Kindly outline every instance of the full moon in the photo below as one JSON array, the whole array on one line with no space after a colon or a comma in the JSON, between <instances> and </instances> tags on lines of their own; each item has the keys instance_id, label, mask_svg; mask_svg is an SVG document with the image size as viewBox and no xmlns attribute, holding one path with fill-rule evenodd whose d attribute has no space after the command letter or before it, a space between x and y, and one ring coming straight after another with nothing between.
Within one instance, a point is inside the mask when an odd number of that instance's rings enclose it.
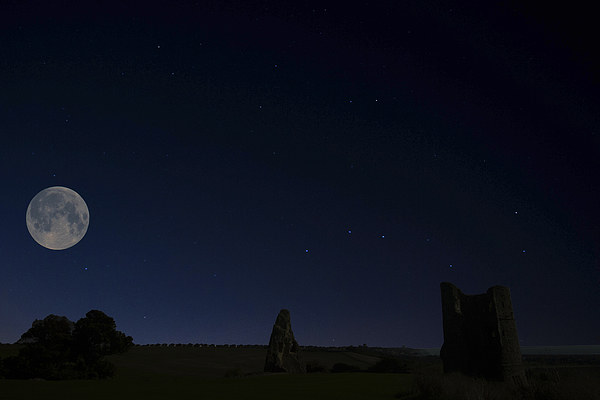
<instances>
[{"instance_id":1,"label":"full moon","mask_svg":"<svg viewBox=\"0 0 600 400\"><path fill-rule=\"evenodd\" d=\"M86 203L78 193L66 187L57 186L47 188L41 191L31 200L27 209L26 218L27 227L33 239L42 246L52 250L63 250L71 247L78 243L86 233L89 225L89 213Z\"/></svg>"}]
</instances>

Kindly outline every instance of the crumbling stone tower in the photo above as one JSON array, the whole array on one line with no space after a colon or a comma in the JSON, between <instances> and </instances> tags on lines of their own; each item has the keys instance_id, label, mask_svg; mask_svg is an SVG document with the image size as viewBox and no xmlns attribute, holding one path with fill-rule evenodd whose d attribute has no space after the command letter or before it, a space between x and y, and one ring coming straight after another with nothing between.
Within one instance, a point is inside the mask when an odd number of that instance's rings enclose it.
<instances>
[{"instance_id":1,"label":"crumbling stone tower","mask_svg":"<svg viewBox=\"0 0 600 400\"><path fill-rule=\"evenodd\" d=\"M443 363L444 372L461 372L468 375L482 377L492 380L499 380L524 385L526 381L514 317L509 288L501 286L492 286L485 294L471 295L465 295L453 284L446 282L441 282L441 292L444 338L444 342L440 352Z\"/></svg>"}]
</instances>

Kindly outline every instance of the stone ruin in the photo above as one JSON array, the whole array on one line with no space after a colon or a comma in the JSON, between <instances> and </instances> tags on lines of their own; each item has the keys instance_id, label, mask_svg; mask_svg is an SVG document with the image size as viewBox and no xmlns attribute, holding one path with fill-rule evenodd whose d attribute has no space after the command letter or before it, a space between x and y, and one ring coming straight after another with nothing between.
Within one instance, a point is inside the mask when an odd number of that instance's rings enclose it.
<instances>
[{"instance_id":1,"label":"stone ruin","mask_svg":"<svg viewBox=\"0 0 600 400\"><path fill-rule=\"evenodd\" d=\"M305 365L301 363L299 356L299 346L294 337L291 327L291 322L289 310L282 309L278 315L272 331L268 347L264 370L266 372L277 372L300 373L305 373L306 369Z\"/></svg>"},{"instance_id":2,"label":"stone ruin","mask_svg":"<svg viewBox=\"0 0 600 400\"><path fill-rule=\"evenodd\" d=\"M467 375L485 378L491 380L504 381L521 385L527 385L520 349L509 289L502 286L494 286L488 289L486 293L475 295L465 295L453 284L443 281L440 286L441 290L444 342L440 352L445 373L460 372Z\"/></svg>"}]
</instances>

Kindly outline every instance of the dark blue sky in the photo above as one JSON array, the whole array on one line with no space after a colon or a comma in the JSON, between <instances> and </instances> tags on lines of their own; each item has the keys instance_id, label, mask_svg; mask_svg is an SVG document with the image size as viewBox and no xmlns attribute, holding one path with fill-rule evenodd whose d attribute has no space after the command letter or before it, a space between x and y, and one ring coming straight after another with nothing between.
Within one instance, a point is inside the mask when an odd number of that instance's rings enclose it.
<instances>
[{"instance_id":1,"label":"dark blue sky","mask_svg":"<svg viewBox=\"0 0 600 400\"><path fill-rule=\"evenodd\" d=\"M591 14L583 9L537 9L522 2L474 2L466 7L441 1L367 2L341 6L333 2L286 1L144 2L142 6L87 6L24 1L0 6L0 205L0 342L15 342L34 320L53 313L77 320L92 308L107 312L135 342L266 343L278 310L289 308L299 344L439 347L443 340L439 283L450 280L466 293L480 293L497 284L509 286L522 345L598 344L600 340L600 282L598 66L593 57ZM90 227L82 241L68 250L50 251L32 240L24 223L27 204L41 189L63 185L80 193L90 209Z\"/></svg>"}]
</instances>

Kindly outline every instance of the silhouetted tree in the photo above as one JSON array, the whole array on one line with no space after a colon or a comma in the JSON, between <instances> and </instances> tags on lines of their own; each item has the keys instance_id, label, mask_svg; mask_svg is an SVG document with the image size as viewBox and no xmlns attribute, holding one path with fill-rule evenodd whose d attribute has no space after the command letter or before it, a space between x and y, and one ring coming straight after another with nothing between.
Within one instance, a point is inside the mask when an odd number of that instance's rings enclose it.
<instances>
[{"instance_id":1,"label":"silhouetted tree","mask_svg":"<svg viewBox=\"0 0 600 400\"><path fill-rule=\"evenodd\" d=\"M85 318L80 319L75 325L73 333L74 343L79 362L84 361L86 377L98 377L103 378L112 376L114 373L114 367L109 363L102 360L102 357L112 354L123 353L133 346L133 339L121 332L116 330L116 324L113 318L98 310L92 310L87 313Z\"/></svg>"},{"instance_id":2,"label":"silhouetted tree","mask_svg":"<svg viewBox=\"0 0 600 400\"><path fill-rule=\"evenodd\" d=\"M51 314L42 320L35 320L29 330L23 334L17 343L26 345L19 352L19 356L8 357L4 363L4 374L9 378L24 378L43 377L47 379L63 379L65 375L70 375L67 370L72 369L72 361L74 357L72 332L74 328L74 323L65 317Z\"/></svg>"},{"instance_id":3,"label":"silhouetted tree","mask_svg":"<svg viewBox=\"0 0 600 400\"><path fill-rule=\"evenodd\" d=\"M23 334L17 343L25 345L20 350L18 356L9 357L3 360L1 374L8 378L18 378L22 379L35 378L53 379L102 378L114 375L114 366L101 358L105 355L124 352L133 345L132 338L116 330L116 325L113 319L100 311L92 310L86 316L75 323L62 316L50 315L43 319L34 321L31 328Z\"/></svg>"},{"instance_id":4,"label":"silhouetted tree","mask_svg":"<svg viewBox=\"0 0 600 400\"><path fill-rule=\"evenodd\" d=\"M114 320L101 311L96 310L92 310L87 313L85 318L80 319L75 325L73 336L79 353L88 359L93 360L109 354L123 353L133 346L133 339L121 332L116 330L116 324Z\"/></svg>"},{"instance_id":5,"label":"silhouetted tree","mask_svg":"<svg viewBox=\"0 0 600 400\"><path fill-rule=\"evenodd\" d=\"M36 320L32 323L32 327L20 337L18 343L23 344L37 343L49 349L54 348L62 351L65 347L69 347L72 339L72 334L74 327L74 323L63 316L59 316L51 314L42 320Z\"/></svg>"}]
</instances>

